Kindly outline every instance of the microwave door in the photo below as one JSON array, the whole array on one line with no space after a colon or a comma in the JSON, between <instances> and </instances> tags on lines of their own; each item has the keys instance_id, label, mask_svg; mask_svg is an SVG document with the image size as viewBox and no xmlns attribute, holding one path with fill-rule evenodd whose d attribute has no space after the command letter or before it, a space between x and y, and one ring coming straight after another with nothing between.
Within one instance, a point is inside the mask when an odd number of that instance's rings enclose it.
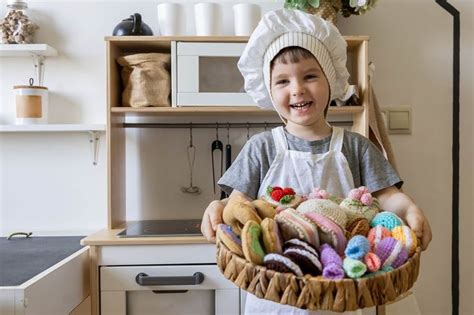
<instances>
[{"instance_id":1,"label":"microwave door","mask_svg":"<svg viewBox=\"0 0 474 315\"><path fill-rule=\"evenodd\" d=\"M177 102L178 106L237 106L241 105L248 106L253 106L255 102L245 93L244 86L244 80L237 66L237 63L246 44L240 43L182 43L178 43L178 54L177 61L178 65L177 98Z\"/></svg>"}]
</instances>

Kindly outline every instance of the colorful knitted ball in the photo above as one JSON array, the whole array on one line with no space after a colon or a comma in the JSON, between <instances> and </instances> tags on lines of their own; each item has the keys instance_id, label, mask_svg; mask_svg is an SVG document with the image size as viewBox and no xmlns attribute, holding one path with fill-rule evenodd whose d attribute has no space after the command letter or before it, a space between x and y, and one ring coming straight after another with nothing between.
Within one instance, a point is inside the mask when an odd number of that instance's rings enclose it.
<instances>
[{"instance_id":1,"label":"colorful knitted ball","mask_svg":"<svg viewBox=\"0 0 474 315\"><path fill-rule=\"evenodd\" d=\"M416 235L413 230L412 230L407 226L399 226L397 227L396 227L391 231L392 237L402 242L408 252L409 256L412 256L415 252L417 245L417 239Z\"/></svg>"},{"instance_id":2,"label":"colorful knitted ball","mask_svg":"<svg viewBox=\"0 0 474 315\"><path fill-rule=\"evenodd\" d=\"M372 228L373 227L380 225L381 225L391 231L395 227L403 225L403 221L395 214L392 212L387 211L383 211L375 215L370 224Z\"/></svg>"},{"instance_id":3,"label":"colorful knitted ball","mask_svg":"<svg viewBox=\"0 0 474 315\"><path fill-rule=\"evenodd\" d=\"M351 278L359 278L363 276L367 270L367 266L362 262L361 261L356 259L352 259L348 257L346 257L343 262L343 268L346 274Z\"/></svg>"},{"instance_id":4,"label":"colorful knitted ball","mask_svg":"<svg viewBox=\"0 0 474 315\"><path fill-rule=\"evenodd\" d=\"M367 237L372 251L373 250L374 250L376 245L384 238L392 236L390 231L386 228L380 225L370 229Z\"/></svg>"},{"instance_id":5,"label":"colorful knitted ball","mask_svg":"<svg viewBox=\"0 0 474 315\"><path fill-rule=\"evenodd\" d=\"M403 244L399 241L392 237L387 237L382 240L377 244L375 249L375 253L380 259L381 263L383 267L390 266L394 268L398 268L406 262L408 258L408 253Z\"/></svg>"},{"instance_id":6,"label":"colorful knitted ball","mask_svg":"<svg viewBox=\"0 0 474 315\"><path fill-rule=\"evenodd\" d=\"M359 235L357 235L352 238L349 241L345 250L345 256L352 259L358 260L362 260L369 251L370 247L368 239L366 237Z\"/></svg>"},{"instance_id":7,"label":"colorful knitted ball","mask_svg":"<svg viewBox=\"0 0 474 315\"><path fill-rule=\"evenodd\" d=\"M368 271L373 272L375 272L379 270L381 266L381 262L379 257L374 253L372 252L368 252L364 258L364 262L367 267Z\"/></svg>"}]
</instances>

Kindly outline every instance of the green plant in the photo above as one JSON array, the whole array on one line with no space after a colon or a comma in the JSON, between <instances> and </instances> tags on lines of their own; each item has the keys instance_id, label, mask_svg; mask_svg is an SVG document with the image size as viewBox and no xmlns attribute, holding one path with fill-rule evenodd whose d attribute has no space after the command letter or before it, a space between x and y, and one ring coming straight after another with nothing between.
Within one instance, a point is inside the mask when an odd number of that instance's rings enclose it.
<instances>
[{"instance_id":1,"label":"green plant","mask_svg":"<svg viewBox=\"0 0 474 315\"><path fill-rule=\"evenodd\" d=\"M369 10L374 7L377 0L285 0L284 7L288 9L296 9L304 11L311 11L320 7L324 2L329 2L336 11L340 11L344 17L348 17L351 15L358 15L363 14Z\"/></svg>"}]
</instances>

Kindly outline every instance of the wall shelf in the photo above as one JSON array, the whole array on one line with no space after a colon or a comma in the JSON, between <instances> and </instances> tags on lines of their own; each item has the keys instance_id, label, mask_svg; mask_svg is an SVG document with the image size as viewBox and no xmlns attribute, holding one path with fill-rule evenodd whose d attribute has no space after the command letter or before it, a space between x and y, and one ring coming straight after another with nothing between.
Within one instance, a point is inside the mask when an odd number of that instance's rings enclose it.
<instances>
[{"instance_id":1,"label":"wall shelf","mask_svg":"<svg viewBox=\"0 0 474 315\"><path fill-rule=\"evenodd\" d=\"M92 162L93 165L97 165L98 159L99 142L101 133L106 132L106 126L103 124L35 124L30 125L0 125L0 133L39 133L66 132L87 132L89 136L89 143L91 144Z\"/></svg>"},{"instance_id":2,"label":"wall shelf","mask_svg":"<svg viewBox=\"0 0 474 315\"><path fill-rule=\"evenodd\" d=\"M30 125L0 125L0 132L4 133L7 132L94 132L105 131L106 127L102 124L35 124Z\"/></svg>"},{"instance_id":3,"label":"wall shelf","mask_svg":"<svg viewBox=\"0 0 474 315\"><path fill-rule=\"evenodd\" d=\"M0 57L32 57L34 62L34 66L36 71L36 76L35 85L43 86L44 72L44 61L45 57L57 56L58 54L56 49L46 44L0 44Z\"/></svg>"},{"instance_id":4,"label":"wall shelf","mask_svg":"<svg viewBox=\"0 0 474 315\"><path fill-rule=\"evenodd\" d=\"M57 56L58 54L57 50L51 46L47 44L0 44L0 57L14 57L37 56L42 56L46 57L53 56Z\"/></svg>"}]
</instances>

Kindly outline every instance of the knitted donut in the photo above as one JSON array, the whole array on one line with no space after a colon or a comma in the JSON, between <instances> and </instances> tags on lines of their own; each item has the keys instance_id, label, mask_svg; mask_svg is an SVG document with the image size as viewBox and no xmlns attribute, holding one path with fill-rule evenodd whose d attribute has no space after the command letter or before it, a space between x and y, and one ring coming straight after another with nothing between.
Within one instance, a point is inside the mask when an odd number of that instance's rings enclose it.
<instances>
[{"instance_id":1,"label":"knitted donut","mask_svg":"<svg viewBox=\"0 0 474 315\"><path fill-rule=\"evenodd\" d=\"M254 221L250 220L244 226L242 230L242 237L241 235L242 243L242 247L244 255L247 261L251 262L258 265L262 265L265 252L260 241L262 236L262 230L260 224Z\"/></svg>"},{"instance_id":2,"label":"knitted donut","mask_svg":"<svg viewBox=\"0 0 474 315\"><path fill-rule=\"evenodd\" d=\"M223 213L223 219L224 223L229 224L236 235L241 235L242 228L247 221L253 220L259 224L261 223L261 219L252 204L252 203L240 197L232 197L228 202L224 208Z\"/></svg>"},{"instance_id":3,"label":"knitted donut","mask_svg":"<svg viewBox=\"0 0 474 315\"><path fill-rule=\"evenodd\" d=\"M219 224L217 230L216 235L218 240L222 243L232 252L240 256L240 257L244 257L244 255L242 249L242 244L240 238L234 233L229 225L223 224Z\"/></svg>"},{"instance_id":4,"label":"knitted donut","mask_svg":"<svg viewBox=\"0 0 474 315\"><path fill-rule=\"evenodd\" d=\"M268 202L262 199L259 199L252 201L252 204L258 213L259 217L263 219L267 218L271 218L273 219L276 214L276 210L275 206Z\"/></svg>"},{"instance_id":5,"label":"knitted donut","mask_svg":"<svg viewBox=\"0 0 474 315\"><path fill-rule=\"evenodd\" d=\"M265 218L261 223L263 241L266 253L282 253L282 242L281 237L279 231L278 224L273 219L269 218Z\"/></svg>"}]
</instances>

